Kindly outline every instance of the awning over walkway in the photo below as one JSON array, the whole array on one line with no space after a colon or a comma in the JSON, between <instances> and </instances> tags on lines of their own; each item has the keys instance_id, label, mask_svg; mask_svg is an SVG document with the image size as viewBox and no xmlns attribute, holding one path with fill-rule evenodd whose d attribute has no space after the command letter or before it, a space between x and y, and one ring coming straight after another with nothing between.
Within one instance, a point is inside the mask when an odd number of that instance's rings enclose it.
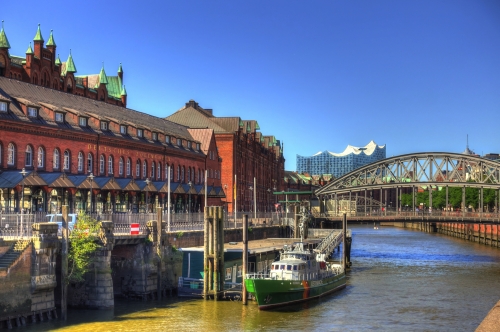
<instances>
[{"instance_id":1,"label":"awning over walkway","mask_svg":"<svg viewBox=\"0 0 500 332\"><path fill-rule=\"evenodd\" d=\"M47 186L50 188L73 188L75 187L74 183L70 180L66 174L66 173L55 172L53 173L41 173L39 174L41 178L45 181Z\"/></svg>"},{"instance_id":2,"label":"awning over walkway","mask_svg":"<svg viewBox=\"0 0 500 332\"><path fill-rule=\"evenodd\" d=\"M74 184L76 188L81 189L86 189L90 190L91 186L94 189L100 189L98 185L95 181L90 181L90 179L85 175L68 175L69 180Z\"/></svg>"},{"instance_id":3,"label":"awning over walkway","mask_svg":"<svg viewBox=\"0 0 500 332\"><path fill-rule=\"evenodd\" d=\"M0 173L0 188L8 188L10 189L22 184L23 180L23 177L18 170L14 171L5 171ZM44 186L48 184L35 172L31 171L24 177L24 186Z\"/></svg>"}]
</instances>

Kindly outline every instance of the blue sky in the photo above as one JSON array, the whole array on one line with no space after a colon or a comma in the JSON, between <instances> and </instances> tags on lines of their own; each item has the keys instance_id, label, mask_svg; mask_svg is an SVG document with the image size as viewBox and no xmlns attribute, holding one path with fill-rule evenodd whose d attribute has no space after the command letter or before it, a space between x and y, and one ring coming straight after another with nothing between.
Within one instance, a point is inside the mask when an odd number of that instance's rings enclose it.
<instances>
[{"instance_id":1,"label":"blue sky","mask_svg":"<svg viewBox=\"0 0 500 332\"><path fill-rule=\"evenodd\" d=\"M107 75L115 75L120 61L123 65L129 107L160 117L169 116L192 98L205 108L213 108L215 116L238 116L259 121L262 134L274 135L283 142L287 170L296 170L296 154L306 156L325 150L341 153L347 145L364 146L372 139L379 144L387 144L387 156L424 151L463 152L468 134L470 148L479 154L500 153L500 4L499 0L341 1L246 0L208 1L51 1L43 3L25 0L22 7L15 1L2 2L0 15L14 55L23 55L34 37L39 22L46 42L52 28L60 59L65 62L71 49L79 75L98 73L103 61Z\"/></svg>"}]
</instances>

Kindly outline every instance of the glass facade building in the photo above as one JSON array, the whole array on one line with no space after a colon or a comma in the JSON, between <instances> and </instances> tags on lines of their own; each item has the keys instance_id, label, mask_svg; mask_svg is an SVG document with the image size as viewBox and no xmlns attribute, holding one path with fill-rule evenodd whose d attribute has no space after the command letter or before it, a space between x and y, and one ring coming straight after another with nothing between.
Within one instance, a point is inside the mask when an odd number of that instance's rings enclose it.
<instances>
[{"instance_id":1,"label":"glass facade building","mask_svg":"<svg viewBox=\"0 0 500 332\"><path fill-rule=\"evenodd\" d=\"M356 147L349 145L347 147L342 153L335 153L327 151L319 152L316 154L308 157L297 155L296 163L297 173L306 173L313 175L331 174L337 178L342 176L358 168L382 159L386 159L386 145L379 146L373 140L364 147Z\"/></svg>"}]
</instances>

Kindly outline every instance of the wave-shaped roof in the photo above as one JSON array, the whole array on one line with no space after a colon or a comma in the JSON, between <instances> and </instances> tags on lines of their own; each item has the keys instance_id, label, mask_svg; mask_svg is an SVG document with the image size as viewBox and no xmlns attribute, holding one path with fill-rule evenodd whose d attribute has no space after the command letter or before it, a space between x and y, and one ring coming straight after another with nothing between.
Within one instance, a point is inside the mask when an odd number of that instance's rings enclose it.
<instances>
[{"instance_id":1,"label":"wave-shaped roof","mask_svg":"<svg viewBox=\"0 0 500 332\"><path fill-rule=\"evenodd\" d=\"M366 146L362 147L357 147L350 145L348 145L344 151L340 153L336 153L328 151L320 152L319 152L312 156L317 156L326 153L336 157L340 157L345 156L350 154L354 154L358 155L362 153L369 156L373 154L373 153L377 148L381 149L385 148L386 145L377 145L372 139Z\"/></svg>"}]
</instances>

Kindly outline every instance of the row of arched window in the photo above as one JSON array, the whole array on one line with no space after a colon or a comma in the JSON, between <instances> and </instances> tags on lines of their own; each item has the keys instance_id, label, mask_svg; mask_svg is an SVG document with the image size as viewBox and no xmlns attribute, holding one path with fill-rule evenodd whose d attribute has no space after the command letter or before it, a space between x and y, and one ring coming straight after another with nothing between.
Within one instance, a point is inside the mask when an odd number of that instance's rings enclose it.
<instances>
[{"instance_id":1,"label":"row of arched window","mask_svg":"<svg viewBox=\"0 0 500 332\"><path fill-rule=\"evenodd\" d=\"M171 166L170 171L171 181L182 182L191 182L196 184L204 182L204 170L189 166L173 165L166 164L163 171L161 162L152 161L149 169L147 160L136 159L134 168L132 159L129 157L119 157L118 162L118 176L122 177L149 178L160 181L167 180L168 167ZM83 152L79 152L77 156L77 173L92 173L103 176L107 175L111 176L115 175L114 170L114 157L110 155L106 158L104 154L100 154L97 166L98 170L94 170L94 155L89 152L85 157ZM28 168L36 166L37 169L46 169L46 152L44 148L40 146L35 153L32 145L27 145L25 151L24 166ZM52 169L56 171L71 171L71 153L68 149L61 153L59 149L55 148L53 152L52 165ZM13 143L9 143L6 152L6 167L15 166L16 160L16 147ZM216 170L208 170L208 177L213 178L220 179L220 173ZM3 165L3 155L2 146L0 143L0 165Z\"/></svg>"}]
</instances>

